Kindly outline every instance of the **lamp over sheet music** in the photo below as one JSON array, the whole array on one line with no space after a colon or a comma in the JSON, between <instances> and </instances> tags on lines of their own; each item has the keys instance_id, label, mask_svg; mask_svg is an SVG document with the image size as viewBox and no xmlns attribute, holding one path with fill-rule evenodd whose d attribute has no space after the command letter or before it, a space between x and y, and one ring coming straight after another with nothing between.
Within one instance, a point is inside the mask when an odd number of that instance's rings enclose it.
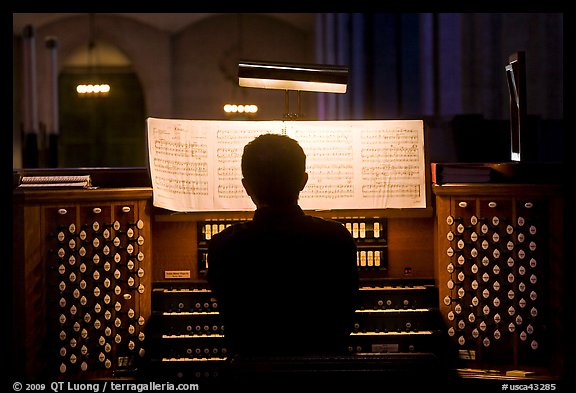
<instances>
[{"instance_id":1,"label":"lamp over sheet music","mask_svg":"<svg viewBox=\"0 0 576 393\"><path fill-rule=\"evenodd\" d=\"M239 86L244 87L285 90L285 119L301 119L301 91L323 92L330 93L346 93L348 81L348 68L344 66L320 64L307 64L273 63L258 61L247 61L241 60L238 66L238 78ZM297 113L290 113L289 96L289 91L297 91Z\"/></svg>"}]
</instances>

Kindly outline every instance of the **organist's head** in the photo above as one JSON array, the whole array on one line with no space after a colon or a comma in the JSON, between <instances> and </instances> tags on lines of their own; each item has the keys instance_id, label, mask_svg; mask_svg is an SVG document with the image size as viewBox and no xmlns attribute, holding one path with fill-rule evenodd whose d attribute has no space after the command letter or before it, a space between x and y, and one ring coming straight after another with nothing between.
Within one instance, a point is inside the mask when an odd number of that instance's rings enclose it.
<instances>
[{"instance_id":1,"label":"organist's head","mask_svg":"<svg viewBox=\"0 0 576 393\"><path fill-rule=\"evenodd\" d=\"M283 206L297 204L299 194L306 184L308 177L306 170L306 156L303 150L296 140L284 135L272 134L264 134L255 138L244 147L241 164L243 178L242 182L246 191L257 207L270 206Z\"/></svg>"}]
</instances>

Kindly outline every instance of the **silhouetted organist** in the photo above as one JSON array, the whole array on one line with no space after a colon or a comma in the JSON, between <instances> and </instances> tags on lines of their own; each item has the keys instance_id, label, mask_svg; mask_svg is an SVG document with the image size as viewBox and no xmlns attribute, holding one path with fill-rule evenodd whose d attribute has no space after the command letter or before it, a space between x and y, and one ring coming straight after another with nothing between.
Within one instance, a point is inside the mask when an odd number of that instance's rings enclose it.
<instances>
[{"instance_id":1,"label":"silhouetted organist","mask_svg":"<svg viewBox=\"0 0 576 393\"><path fill-rule=\"evenodd\" d=\"M244 188L256 206L253 220L232 225L211 238L208 252L208 281L219 303L220 311L224 318L225 334L230 355L234 358L279 357L346 354L358 289L358 274L356 264L356 245L351 235L343 225L335 221L318 218L305 214L298 204L299 195L308 180L305 153L296 141L284 135L265 134L256 138L245 146L241 164Z\"/></svg>"}]
</instances>

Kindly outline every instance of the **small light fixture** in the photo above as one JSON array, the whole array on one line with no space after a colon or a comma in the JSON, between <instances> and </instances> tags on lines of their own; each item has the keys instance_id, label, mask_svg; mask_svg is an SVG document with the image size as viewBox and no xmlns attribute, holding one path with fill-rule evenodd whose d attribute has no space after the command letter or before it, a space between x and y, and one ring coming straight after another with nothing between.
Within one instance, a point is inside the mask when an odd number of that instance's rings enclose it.
<instances>
[{"instance_id":1,"label":"small light fixture","mask_svg":"<svg viewBox=\"0 0 576 393\"><path fill-rule=\"evenodd\" d=\"M239 61L238 70L238 80L239 86L244 87L285 90L285 118L301 118L301 91L306 91L332 93L346 93L348 80L348 68L344 66L320 64L273 63L258 61ZM297 91L298 113L290 113L289 96L289 91Z\"/></svg>"},{"instance_id":2,"label":"small light fixture","mask_svg":"<svg viewBox=\"0 0 576 393\"><path fill-rule=\"evenodd\" d=\"M110 85L108 84L78 84L76 88L77 93L80 95L88 94L97 95L104 95L109 93L110 91Z\"/></svg>"},{"instance_id":3,"label":"small light fixture","mask_svg":"<svg viewBox=\"0 0 576 393\"><path fill-rule=\"evenodd\" d=\"M226 115L231 116L241 115L250 116L255 116L258 110L258 106L253 104L225 104L223 108Z\"/></svg>"}]
</instances>

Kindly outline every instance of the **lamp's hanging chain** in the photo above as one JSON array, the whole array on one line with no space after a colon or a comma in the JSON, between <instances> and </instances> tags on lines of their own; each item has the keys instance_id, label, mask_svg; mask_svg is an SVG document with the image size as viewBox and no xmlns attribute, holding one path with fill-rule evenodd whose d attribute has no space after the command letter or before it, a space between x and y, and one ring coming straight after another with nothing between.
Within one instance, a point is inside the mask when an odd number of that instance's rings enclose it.
<instances>
[{"instance_id":1,"label":"lamp's hanging chain","mask_svg":"<svg viewBox=\"0 0 576 393\"><path fill-rule=\"evenodd\" d=\"M88 29L89 27L88 36L88 61L89 73L92 74L94 69L95 43L95 13L89 13L89 18Z\"/></svg>"},{"instance_id":2,"label":"lamp's hanging chain","mask_svg":"<svg viewBox=\"0 0 576 393\"><path fill-rule=\"evenodd\" d=\"M237 51L238 59L235 60L235 65L239 63L239 59L243 59L243 22L241 13L237 13L236 15L237 41L236 45L237 47ZM236 99L236 94L234 93L238 90L237 78L233 78L233 98ZM243 101L245 98L245 90L240 89Z\"/></svg>"},{"instance_id":3,"label":"lamp's hanging chain","mask_svg":"<svg viewBox=\"0 0 576 393\"><path fill-rule=\"evenodd\" d=\"M238 39L237 43L238 49L239 58L242 59L243 57L243 24L242 15L241 13L237 13L237 35Z\"/></svg>"}]
</instances>

